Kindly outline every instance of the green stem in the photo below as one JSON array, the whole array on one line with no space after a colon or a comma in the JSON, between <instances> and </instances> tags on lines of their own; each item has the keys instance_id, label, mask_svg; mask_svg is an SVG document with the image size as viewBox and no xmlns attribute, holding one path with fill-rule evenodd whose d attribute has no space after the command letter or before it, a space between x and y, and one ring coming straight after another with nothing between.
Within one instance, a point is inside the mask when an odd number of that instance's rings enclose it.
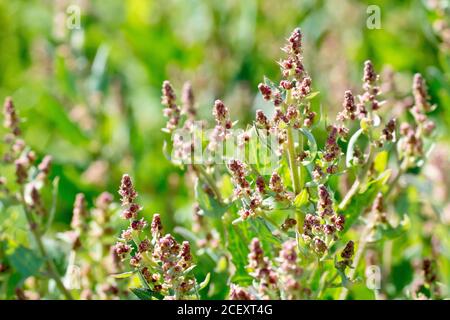
<instances>
[{"instance_id":1,"label":"green stem","mask_svg":"<svg viewBox=\"0 0 450 320\"><path fill-rule=\"evenodd\" d=\"M288 126L287 131L287 137L288 157L290 170L293 183L293 188L296 195L300 193L301 189L300 179L298 169L296 165L295 152L294 141L293 137L292 128Z\"/></svg>"},{"instance_id":2,"label":"green stem","mask_svg":"<svg viewBox=\"0 0 450 320\"><path fill-rule=\"evenodd\" d=\"M353 184L339 205L338 209L342 210L345 209L348 204L356 193L357 193L362 183L366 177L374 158L374 152L372 152L372 148L373 147L369 146L369 153L368 158L361 171L356 178Z\"/></svg>"},{"instance_id":3,"label":"green stem","mask_svg":"<svg viewBox=\"0 0 450 320\"><path fill-rule=\"evenodd\" d=\"M31 231L33 235L39 251L41 255L44 259L46 264L47 270L50 276L55 282L58 288L67 300L74 300L71 294L68 290L64 285L51 258L49 257L42 240L41 234L38 228L33 219L32 215L24 205L24 211Z\"/></svg>"}]
</instances>

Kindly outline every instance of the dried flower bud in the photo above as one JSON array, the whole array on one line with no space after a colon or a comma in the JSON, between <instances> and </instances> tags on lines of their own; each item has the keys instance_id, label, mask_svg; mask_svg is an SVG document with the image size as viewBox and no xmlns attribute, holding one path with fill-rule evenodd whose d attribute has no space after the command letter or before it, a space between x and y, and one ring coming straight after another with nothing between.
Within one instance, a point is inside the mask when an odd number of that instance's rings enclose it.
<instances>
[{"instance_id":1,"label":"dried flower bud","mask_svg":"<svg viewBox=\"0 0 450 320\"><path fill-rule=\"evenodd\" d=\"M258 86L258 88L262 95L264 99L265 100L270 101L272 95L272 91L270 87L271 86L265 85L267 84L260 83Z\"/></svg>"},{"instance_id":2,"label":"dried flower bud","mask_svg":"<svg viewBox=\"0 0 450 320\"><path fill-rule=\"evenodd\" d=\"M193 93L192 87L190 82L186 82L183 86L182 93L182 100L183 112L188 115L191 119L195 118L196 114L194 94Z\"/></svg>"},{"instance_id":3,"label":"dried flower bud","mask_svg":"<svg viewBox=\"0 0 450 320\"><path fill-rule=\"evenodd\" d=\"M20 158L15 161L15 165L16 181L18 184L24 184L28 178L28 170L29 164L28 160L23 158Z\"/></svg>"},{"instance_id":4,"label":"dried flower bud","mask_svg":"<svg viewBox=\"0 0 450 320\"><path fill-rule=\"evenodd\" d=\"M344 259L352 259L352 258L354 254L354 242L350 240L346 245L342 252L341 253L341 257Z\"/></svg>"},{"instance_id":5,"label":"dried flower bud","mask_svg":"<svg viewBox=\"0 0 450 320\"><path fill-rule=\"evenodd\" d=\"M427 91L427 87L424 79L421 74L418 73L414 75L413 84L413 91L415 103L415 107L419 110L423 112L429 112L432 108L428 101L429 97Z\"/></svg>"},{"instance_id":6,"label":"dried flower bud","mask_svg":"<svg viewBox=\"0 0 450 320\"><path fill-rule=\"evenodd\" d=\"M366 60L364 64L364 72L363 81L368 84L373 85L376 81L378 76L377 75L375 72L372 62L370 60Z\"/></svg>"},{"instance_id":7,"label":"dried flower bud","mask_svg":"<svg viewBox=\"0 0 450 320\"><path fill-rule=\"evenodd\" d=\"M278 194L280 194L284 192L284 186L282 181L281 178L278 173L274 172L271 177L270 180L269 186L272 191Z\"/></svg>"},{"instance_id":8,"label":"dried flower bud","mask_svg":"<svg viewBox=\"0 0 450 320\"><path fill-rule=\"evenodd\" d=\"M132 181L129 175L125 173L122 177L121 183L119 191L119 195L122 197L121 200L123 206L133 203L138 194L137 193L134 188Z\"/></svg>"},{"instance_id":9,"label":"dried flower bud","mask_svg":"<svg viewBox=\"0 0 450 320\"><path fill-rule=\"evenodd\" d=\"M76 196L74 204L73 213L71 224L72 229L80 229L84 227L85 225L84 220L88 215L87 205L86 200L84 194L80 193L79 192Z\"/></svg>"},{"instance_id":10,"label":"dried flower bud","mask_svg":"<svg viewBox=\"0 0 450 320\"><path fill-rule=\"evenodd\" d=\"M333 202L327 188L323 185L319 185L318 188L318 194L319 198L318 207L318 212L321 217L330 216L332 216L334 212L332 207L333 203Z\"/></svg>"},{"instance_id":11,"label":"dried flower bud","mask_svg":"<svg viewBox=\"0 0 450 320\"><path fill-rule=\"evenodd\" d=\"M154 238L158 238L161 236L163 227L161 221L160 215L158 214L154 214L153 217L151 224L151 229L152 235Z\"/></svg>"},{"instance_id":12,"label":"dried flower bud","mask_svg":"<svg viewBox=\"0 0 450 320\"><path fill-rule=\"evenodd\" d=\"M3 114L4 112L4 127L8 129L16 136L20 135L19 123L20 121L19 117L18 117L11 97L7 97L5 100Z\"/></svg>"},{"instance_id":13,"label":"dried flower bud","mask_svg":"<svg viewBox=\"0 0 450 320\"><path fill-rule=\"evenodd\" d=\"M124 259L126 255L130 252L131 252L131 246L121 242L117 242L114 248L115 252L120 259Z\"/></svg>"},{"instance_id":14,"label":"dried flower bud","mask_svg":"<svg viewBox=\"0 0 450 320\"><path fill-rule=\"evenodd\" d=\"M255 297L251 295L248 291L243 288L233 284L231 286L229 298L231 300L255 300Z\"/></svg>"},{"instance_id":15,"label":"dried flower bud","mask_svg":"<svg viewBox=\"0 0 450 320\"><path fill-rule=\"evenodd\" d=\"M162 93L161 102L165 107L164 111L164 115L169 119L166 126L167 130L171 131L177 128L179 123L181 110L176 103L176 96L170 82L166 80L163 82L162 89Z\"/></svg>"}]
</instances>

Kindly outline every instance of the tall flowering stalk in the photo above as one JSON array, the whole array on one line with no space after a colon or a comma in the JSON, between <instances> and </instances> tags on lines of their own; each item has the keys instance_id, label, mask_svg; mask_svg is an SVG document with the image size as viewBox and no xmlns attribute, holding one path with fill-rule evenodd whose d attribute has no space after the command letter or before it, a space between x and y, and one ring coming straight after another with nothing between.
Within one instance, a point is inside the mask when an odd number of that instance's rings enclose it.
<instances>
[{"instance_id":1,"label":"tall flowering stalk","mask_svg":"<svg viewBox=\"0 0 450 320\"><path fill-rule=\"evenodd\" d=\"M122 179L119 192L123 209L122 217L130 222L127 229L123 230L119 241L114 248L116 255L123 261L127 261L131 267L139 276L142 285L147 291L148 297L170 299L186 299L198 297L199 286L192 273L194 266L189 242L185 241L180 244L171 234L164 234L160 214L154 214L150 226L143 217L139 219L139 212L143 209L135 201L138 195L129 176L125 174ZM150 227L150 232L146 231Z\"/></svg>"},{"instance_id":2,"label":"tall flowering stalk","mask_svg":"<svg viewBox=\"0 0 450 320\"><path fill-rule=\"evenodd\" d=\"M43 193L48 187L48 177L50 172L52 160L50 156L46 156L37 164L37 156L33 150L29 147L21 137L20 120L12 99L8 96L5 100L3 109L4 121L4 126L8 131L4 138L6 152L3 154L2 165L5 171L12 166L14 173L14 181L10 181L5 177L0 177L1 182L0 189L2 200L21 206L24 213L38 253L44 262L46 279L53 280L61 295L68 299L72 299L73 297L69 289L65 286L52 258L49 254L44 241L44 235L51 224L55 213L55 190L57 187L57 179L54 183L54 200L52 206L47 206L43 197ZM26 294L19 289L19 297L26 298Z\"/></svg>"}]
</instances>

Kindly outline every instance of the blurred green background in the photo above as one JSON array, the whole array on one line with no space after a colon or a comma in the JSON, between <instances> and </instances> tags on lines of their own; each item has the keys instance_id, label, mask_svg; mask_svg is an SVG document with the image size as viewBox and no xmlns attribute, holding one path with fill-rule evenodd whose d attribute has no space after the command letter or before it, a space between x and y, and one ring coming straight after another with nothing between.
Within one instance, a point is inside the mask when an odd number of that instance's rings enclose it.
<instances>
[{"instance_id":1,"label":"blurred green background","mask_svg":"<svg viewBox=\"0 0 450 320\"><path fill-rule=\"evenodd\" d=\"M314 89L320 91L323 105L332 114L341 107L343 92L349 88L359 88L363 61L370 58L380 72L386 65L395 70L400 92L409 92L413 74L420 71L428 81L432 100L440 106L432 116L438 123L440 139L448 146L447 128L450 123L450 54L432 25L438 16L432 4L440 1L318 1L306 0L264 1L182 0L148 1L134 0L82 1L0 0L0 97L12 96L20 114L25 120L22 126L26 140L39 155L51 154L55 161L52 175L61 177L57 219L59 229L66 229L71 218L72 206L76 192L84 191L90 201L105 189L116 195L121 175L127 171L134 179L147 215L159 212L168 228L184 221L190 215L193 198L191 188L185 183L183 172L167 161L161 152L165 134L159 129L165 125L160 102L160 88L163 80L170 79L179 93L183 82L191 80L201 117L210 118L212 102L217 98L223 99L230 109L235 120L249 121L263 103L257 92L257 85L265 75L276 80L280 73L276 63L285 37L298 25L303 29L305 41L305 65L312 77ZM367 7L374 4L381 8L381 30L371 30L366 27ZM80 29L69 29L66 24L73 15L66 8L76 4L81 12Z\"/></svg>"}]
</instances>

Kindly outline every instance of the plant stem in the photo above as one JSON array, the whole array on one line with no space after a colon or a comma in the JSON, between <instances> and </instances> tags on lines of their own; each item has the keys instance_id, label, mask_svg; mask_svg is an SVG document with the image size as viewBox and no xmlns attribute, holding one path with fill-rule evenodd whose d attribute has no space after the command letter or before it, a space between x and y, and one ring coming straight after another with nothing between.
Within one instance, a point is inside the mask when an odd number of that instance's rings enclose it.
<instances>
[{"instance_id":1,"label":"plant stem","mask_svg":"<svg viewBox=\"0 0 450 320\"><path fill-rule=\"evenodd\" d=\"M355 194L357 193L362 182L366 177L371 165L374 158L374 153L372 152L372 148L373 147L369 146L369 153L368 158L361 171L356 178L353 184L339 205L339 209L341 210L345 209L348 204Z\"/></svg>"},{"instance_id":2,"label":"plant stem","mask_svg":"<svg viewBox=\"0 0 450 320\"><path fill-rule=\"evenodd\" d=\"M67 300L74 300L71 294L68 290L64 285L60 277L57 272L57 270L53 262L49 256L42 241L41 234L37 226L33 220L32 214L28 210L24 204L24 211L31 231L33 235L41 255L44 259L46 264L47 270L50 276L55 282L58 288Z\"/></svg>"},{"instance_id":3,"label":"plant stem","mask_svg":"<svg viewBox=\"0 0 450 320\"><path fill-rule=\"evenodd\" d=\"M350 269L348 277L351 281L354 276L358 267L361 257L365 250L367 243L367 238L371 230L373 225L373 221L369 220L366 227L362 232L358 248L353 261L353 269ZM401 166L396 176L393 180L389 185L388 189L385 193L385 196L389 195L390 193L398 182L401 175L404 173L405 169ZM341 300L345 300L348 294L348 289L343 287L340 297ZM373 219L376 219L375 215L372 215Z\"/></svg>"},{"instance_id":4,"label":"plant stem","mask_svg":"<svg viewBox=\"0 0 450 320\"><path fill-rule=\"evenodd\" d=\"M293 186L294 192L296 195L300 193L301 187L298 169L296 165L294 141L293 137L292 128L288 126L287 131L287 139L288 153L289 165L291 173L291 177L293 182Z\"/></svg>"}]
</instances>

